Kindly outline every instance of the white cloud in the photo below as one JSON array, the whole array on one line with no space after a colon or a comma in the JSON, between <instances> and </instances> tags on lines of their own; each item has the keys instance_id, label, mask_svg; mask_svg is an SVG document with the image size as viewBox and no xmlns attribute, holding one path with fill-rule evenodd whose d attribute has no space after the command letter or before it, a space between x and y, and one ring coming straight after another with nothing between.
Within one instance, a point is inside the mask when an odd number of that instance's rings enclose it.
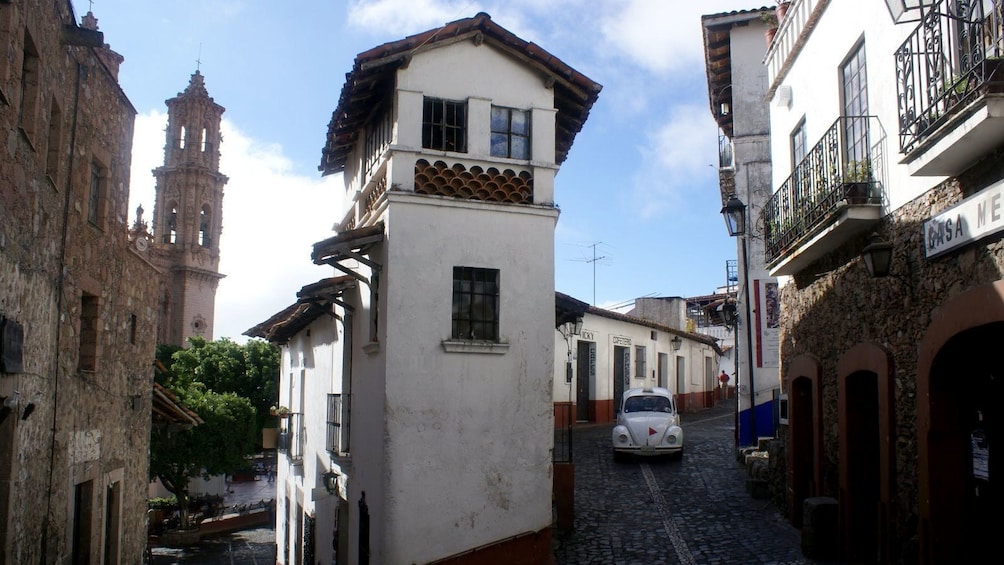
<instances>
[{"instance_id":1,"label":"white cloud","mask_svg":"<svg viewBox=\"0 0 1004 565\"><path fill-rule=\"evenodd\" d=\"M244 331L294 302L296 292L304 285L332 275L332 268L314 265L310 259L312 244L333 234L332 225L341 217L343 188L340 175L323 178L298 174L278 145L256 141L246 136L231 122L224 120L221 125L223 138L220 170L230 178L224 189L223 231L220 242L221 252L220 272L226 275L217 288L214 338L228 337L239 342L245 341ZM154 111L137 117L134 139L130 205L132 214L139 202L143 203L146 221L152 219L155 181L149 171L163 164L164 133L166 125L166 114Z\"/></svg>"},{"instance_id":2,"label":"white cloud","mask_svg":"<svg viewBox=\"0 0 1004 565\"><path fill-rule=\"evenodd\" d=\"M679 204L682 196L692 185L715 175L717 170L717 140L714 133L718 130L705 108L692 105L677 105L672 108L669 116L661 126L649 134L647 145L641 148L642 164L634 177L631 197L634 202L633 208L639 211L642 219L649 219Z\"/></svg>"},{"instance_id":3,"label":"white cloud","mask_svg":"<svg viewBox=\"0 0 1004 565\"><path fill-rule=\"evenodd\" d=\"M608 11L601 27L605 43L642 68L660 74L691 69L696 65L703 65L703 40L701 22L701 15L738 10L758 9L758 5L748 0L709 0L697 2L675 0L669 1L631 0L616 3L616 9Z\"/></svg>"},{"instance_id":4,"label":"white cloud","mask_svg":"<svg viewBox=\"0 0 1004 565\"><path fill-rule=\"evenodd\" d=\"M350 25L379 32L386 35L403 37L441 26L450 21L474 15L465 12L461 2L447 2L436 0L353 0L348 7L348 20Z\"/></svg>"}]
</instances>

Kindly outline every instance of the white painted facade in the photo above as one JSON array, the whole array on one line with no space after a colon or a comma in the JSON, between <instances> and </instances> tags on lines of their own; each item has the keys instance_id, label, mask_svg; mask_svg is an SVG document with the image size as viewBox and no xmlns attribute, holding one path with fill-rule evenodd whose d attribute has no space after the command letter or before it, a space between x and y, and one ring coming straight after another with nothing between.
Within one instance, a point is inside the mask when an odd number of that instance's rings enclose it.
<instances>
[{"instance_id":1,"label":"white painted facade","mask_svg":"<svg viewBox=\"0 0 1004 565\"><path fill-rule=\"evenodd\" d=\"M793 171L789 134L803 118L810 145L818 141L841 114L840 67L860 43L864 42L867 69L868 111L882 126L873 136L874 149L884 158L874 164L875 173L884 188L883 201L885 214L897 209L941 181L945 177L912 177L907 167L895 165L901 159L897 135L899 119L896 94L897 90L894 54L915 27L911 25L894 25L885 2L874 0L795 0L789 10L793 17L780 27L775 47L767 53L768 80L774 88L770 93L770 127L775 134L771 141L771 157L773 161L773 187L779 186ZM794 57L785 47L790 44L790 37L811 32L811 38ZM779 92L784 88L790 89L790 104L779 104ZM791 67L781 75L773 70L783 62ZM805 24L814 13L818 15L809 31Z\"/></svg>"},{"instance_id":2,"label":"white painted facade","mask_svg":"<svg viewBox=\"0 0 1004 565\"><path fill-rule=\"evenodd\" d=\"M614 418L618 393L631 388L660 386L668 388L680 401L683 408L694 406L704 393L714 393L719 372L719 355L712 338L591 306L584 315L581 333L567 341L559 331L555 331L554 367L555 373L553 396L556 404L574 404L579 411L584 399L588 399L589 413L577 412L577 420L608 422ZM570 359L572 364L572 382L567 381L565 366ZM589 393L585 396L580 395L580 383ZM595 354L595 370L589 360ZM679 350L672 342L679 337Z\"/></svg>"},{"instance_id":3,"label":"white painted facade","mask_svg":"<svg viewBox=\"0 0 1004 565\"><path fill-rule=\"evenodd\" d=\"M777 347L780 329L767 323L767 299L776 301L777 278L771 277L766 265L763 239L757 232L762 232L762 217L764 206L772 192L772 172L778 169L771 159L772 132L783 131L771 127L768 104L763 100L767 85L767 68L762 64L767 45L765 40L766 24L755 9L749 12L704 16L703 26L728 28L730 82L718 90L731 89L731 105L727 112L712 108L717 120L731 120L733 165L729 172L734 182L734 195L746 205L747 224L746 235L737 237L738 278L736 290L736 306L739 320L724 367L738 398L738 435L741 446L755 443L754 436L769 437L774 435L775 398L780 394L779 361ZM751 408L755 403L756 423L751 423Z\"/></svg>"},{"instance_id":4,"label":"white painted facade","mask_svg":"<svg viewBox=\"0 0 1004 565\"><path fill-rule=\"evenodd\" d=\"M383 226L383 240L365 250L366 257L380 266L379 270L347 258L339 263L376 284L376 303L369 284L362 281L340 295L341 304L329 305L332 314L315 317L283 346L279 403L303 415L303 459L279 456L276 536L279 563L300 563L304 516L314 520L314 560L327 561L338 519L339 557L355 564L368 552L368 563L424 563L529 535L550 534L552 503L554 275L553 236L558 214L553 202L556 133L554 92L539 69L499 49L494 42L476 38L427 43L409 53L408 63L392 71L394 88L389 97L393 133L375 160L363 153L366 143L356 143L344 166L347 208L335 225L340 233ZM492 167L532 172L532 203L516 204L415 193L416 164L419 159L466 167ZM498 269L499 340L453 339L454 267ZM467 151L462 153L422 148L423 98L467 101ZM532 156L527 160L491 158L489 121L493 104L531 112ZM326 448L328 394L352 394L348 453L334 454ZM323 474L338 473L338 489L331 494L323 486ZM368 538L361 525L363 496L369 516Z\"/></svg>"}]
</instances>

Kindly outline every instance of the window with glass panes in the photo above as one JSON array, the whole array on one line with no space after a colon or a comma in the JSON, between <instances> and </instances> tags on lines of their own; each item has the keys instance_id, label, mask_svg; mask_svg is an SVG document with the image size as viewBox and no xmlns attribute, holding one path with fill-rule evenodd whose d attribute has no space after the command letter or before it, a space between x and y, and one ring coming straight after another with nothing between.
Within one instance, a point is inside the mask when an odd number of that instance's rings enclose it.
<instances>
[{"instance_id":1,"label":"window with glass panes","mask_svg":"<svg viewBox=\"0 0 1004 565\"><path fill-rule=\"evenodd\" d=\"M453 280L452 328L451 334L453 339L497 341L499 336L499 270L458 266L454 267Z\"/></svg>"},{"instance_id":2,"label":"window with glass panes","mask_svg":"<svg viewBox=\"0 0 1004 565\"><path fill-rule=\"evenodd\" d=\"M844 124L843 128L844 144L844 163L860 162L868 158L869 144L867 122L868 109L867 90L867 80L864 44L860 44L855 50L840 69Z\"/></svg>"},{"instance_id":3,"label":"window with glass panes","mask_svg":"<svg viewBox=\"0 0 1004 565\"><path fill-rule=\"evenodd\" d=\"M491 156L518 159L530 159L530 115L529 111L493 106L491 112Z\"/></svg>"},{"instance_id":4,"label":"window with glass panes","mask_svg":"<svg viewBox=\"0 0 1004 565\"><path fill-rule=\"evenodd\" d=\"M423 148L447 151L466 152L466 133L467 103L463 101L452 101L428 97L424 99L423 110L422 142Z\"/></svg>"}]
</instances>

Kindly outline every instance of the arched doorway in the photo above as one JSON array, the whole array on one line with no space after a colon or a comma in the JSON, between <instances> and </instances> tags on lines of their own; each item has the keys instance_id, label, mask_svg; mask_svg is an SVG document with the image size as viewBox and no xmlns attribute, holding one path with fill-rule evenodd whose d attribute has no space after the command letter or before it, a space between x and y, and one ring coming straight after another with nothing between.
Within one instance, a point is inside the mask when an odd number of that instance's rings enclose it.
<instances>
[{"instance_id":1,"label":"arched doorway","mask_svg":"<svg viewBox=\"0 0 1004 565\"><path fill-rule=\"evenodd\" d=\"M839 479L840 533L843 558L854 563L895 563L891 533L895 495L893 434L895 419L892 354L876 344L862 343L851 348L838 360Z\"/></svg>"},{"instance_id":2,"label":"arched doorway","mask_svg":"<svg viewBox=\"0 0 1004 565\"><path fill-rule=\"evenodd\" d=\"M800 528L803 521L803 505L806 498L817 495L821 480L821 465L819 460L822 452L822 444L820 418L822 414L819 384L820 366L817 360L809 356L800 356L791 362L788 374L789 414L788 429L788 504L789 516L793 525Z\"/></svg>"},{"instance_id":3,"label":"arched doorway","mask_svg":"<svg viewBox=\"0 0 1004 565\"><path fill-rule=\"evenodd\" d=\"M1004 397L1004 374L995 351L1004 340L1004 280L965 292L937 311L921 345L917 379L917 425L919 458L920 548L921 564L976 562L997 548L996 529L1004 499L1001 475L1001 449L990 449L991 442L1000 442L1002 413L1000 405Z\"/></svg>"}]
</instances>

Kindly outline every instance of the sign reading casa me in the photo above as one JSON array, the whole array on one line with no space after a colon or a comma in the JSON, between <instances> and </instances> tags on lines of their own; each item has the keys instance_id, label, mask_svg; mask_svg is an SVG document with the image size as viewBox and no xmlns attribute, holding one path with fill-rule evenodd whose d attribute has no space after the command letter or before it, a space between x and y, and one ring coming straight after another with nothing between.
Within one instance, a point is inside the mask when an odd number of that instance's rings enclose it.
<instances>
[{"instance_id":1,"label":"sign reading casa me","mask_svg":"<svg viewBox=\"0 0 1004 565\"><path fill-rule=\"evenodd\" d=\"M931 218L924 223L926 257L931 258L945 253L958 247L1004 230L1004 181L999 181L990 187L964 200L958 204Z\"/></svg>"}]
</instances>

